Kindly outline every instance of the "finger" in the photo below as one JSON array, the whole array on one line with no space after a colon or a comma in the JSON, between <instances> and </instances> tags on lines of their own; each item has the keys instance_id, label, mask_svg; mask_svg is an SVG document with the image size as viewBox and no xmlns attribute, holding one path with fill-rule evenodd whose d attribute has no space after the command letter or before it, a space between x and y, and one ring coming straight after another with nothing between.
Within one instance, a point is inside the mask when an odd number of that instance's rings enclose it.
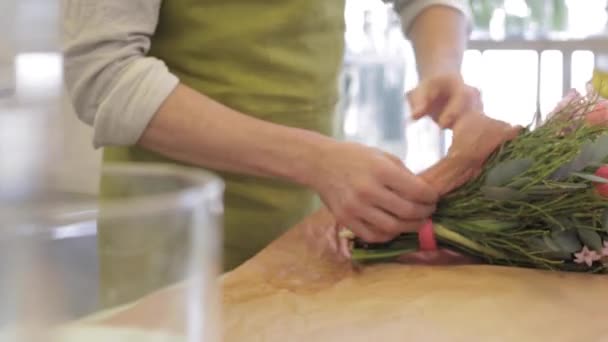
<instances>
[{"instance_id":1,"label":"finger","mask_svg":"<svg viewBox=\"0 0 608 342\"><path fill-rule=\"evenodd\" d=\"M426 216L425 218L418 220L408 220L402 221L402 226L401 224L402 229L401 233L414 232L418 232L427 221L430 216Z\"/></svg>"},{"instance_id":2,"label":"finger","mask_svg":"<svg viewBox=\"0 0 608 342\"><path fill-rule=\"evenodd\" d=\"M419 86L410 92L408 97L412 108L412 118L417 120L428 114L435 114L433 113L429 113L433 103L437 100L441 92L439 86L434 84L436 82L429 82L431 83L426 83Z\"/></svg>"},{"instance_id":3,"label":"finger","mask_svg":"<svg viewBox=\"0 0 608 342\"><path fill-rule=\"evenodd\" d=\"M473 100L474 98L473 105L473 109L479 111L479 112L483 112L483 104L481 92L478 88L472 87L471 88L471 89L473 93Z\"/></svg>"},{"instance_id":4,"label":"finger","mask_svg":"<svg viewBox=\"0 0 608 342\"><path fill-rule=\"evenodd\" d=\"M425 91L422 87L418 87L410 91L406 96L409 102L411 109L411 117L415 120L420 119L423 115L427 106L426 99Z\"/></svg>"},{"instance_id":5,"label":"finger","mask_svg":"<svg viewBox=\"0 0 608 342\"><path fill-rule=\"evenodd\" d=\"M469 99L464 93L452 95L443 111L439 114L438 121L439 126L444 129L448 128L452 128L458 117L462 115L467 109L467 103Z\"/></svg>"},{"instance_id":6,"label":"finger","mask_svg":"<svg viewBox=\"0 0 608 342\"><path fill-rule=\"evenodd\" d=\"M516 138L519 134L523 128L523 127L519 125L515 125L517 126L512 127L507 135L507 140L512 140Z\"/></svg>"},{"instance_id":7,"label":"finger","mask_svg":"<svg viewBox=\"0 0 608 342\"><path fill-rule=\"evenodd\" d=\"M337 251L339 254L347 259L351 259L352 255L351 250L352 252L351 244L352 246L352 239L349 237L343 236L342 231L346 229L336 225L333 228L335 236L334 239L335 242L333 242L330 244L333 250Z\"/></svg>"},{"instance_id":8,"label":"finger","mask_svg":"<svg viewBox=\"0 0 608 342\"><path fill-rule=\"evenodd\" d=\"M372 224L365 221L364 219L352 221L352 222L348 227L358 238L366 242L371 243L381 243L386 242L391 240L394 236L377 229L372 229Z\"/></svg>"},{"instance_id":9,"label":"finger","mask_svg":"<svg viewBox=\"0 0 608 342\"><path fill-rule=\"evenodd\" d=\"M428 218L432 215L436 208L435 204L424 204L408 201L403 199L390 189L386 189L383 191L381 190L372 194L372 200L378 207L402 220L423 220Z\"/></svg>"},{"instance_id":10,"label":"finger","mask_svg":"<svg viewBox=\"0 0 608 342\"><path fill-rule=\"evenodd\" d=\"M396 165L401 168L405 168L405 166L404 161L399 158L396 156L390 153L384 152L384 155Z\"/></svg>"},{"instance_id":11,"label":"finger","mask_svg":"<svg viewBox=\"0 0 608 342\"><path fill-rule=\"evenodd\" d=\"M403 222L396 217L378 208L372 207L367 207L361 214L361 219L366 222L370 223L372 227L371 227L375 232L388 238L389 240L401 233L403 229Z\"/></svg>"},{"instance_id":12,"label":"finger","mask_svg":"<svg viewBox=\"0 0 608 342\"><path fill-rule=\"evenodd\" d=\"M414 175L407 169L395 168L388 171L384 178L385 184L387 186L398 194L401 198L422 204L435 205L439 198L439 196L435 189L421 178Z\"/></svg>"},{"instance_id":13,"label":"finger","mask_svg":"<svg viewBox=\"0 0 608 342\"><path fill-rule=\"evenodd\" d=\"M335 224L334 225L329 227L323 231L324 233L321 238L324 238L325 242L331 251L335 252L339 252L339 248L340 234L341 229L339 225Z\"/></svg>"}]
</instances>

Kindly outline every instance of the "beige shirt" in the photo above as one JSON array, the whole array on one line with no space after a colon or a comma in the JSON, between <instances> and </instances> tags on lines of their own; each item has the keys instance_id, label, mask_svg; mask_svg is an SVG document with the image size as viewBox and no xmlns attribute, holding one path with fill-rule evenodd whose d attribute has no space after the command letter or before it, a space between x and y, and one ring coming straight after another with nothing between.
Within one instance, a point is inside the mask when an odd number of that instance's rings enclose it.
<instances>
[{"instance_id":1,"label":"beige shirt","mask_svg":"<svg viewBox=\"0 0 608 342\"><path fill-rule=\"evenodd\" d=\"M135 144L162 103L169 95L179 82L178 78L170 72L162 60L147 55L157 23L162 0L62 0L64 21L64 43L66 82L75 109L80 119L94 128L94 147ZM406 31L417 15L430 5L443 5L458 9L468 16L468 8L465 0L382 0L394 4L394 8L400 15L403 27Z\"/></svg>"}]
</instances>

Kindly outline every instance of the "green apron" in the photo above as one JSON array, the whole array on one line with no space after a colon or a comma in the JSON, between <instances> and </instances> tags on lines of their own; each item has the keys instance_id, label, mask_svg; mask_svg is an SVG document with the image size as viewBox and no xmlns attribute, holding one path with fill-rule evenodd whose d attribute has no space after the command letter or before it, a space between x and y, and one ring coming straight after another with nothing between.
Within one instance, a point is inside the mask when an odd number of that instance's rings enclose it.
<instances>
[{"instance_id":1,"label":"green apron","mask_svg":"<svg viewBox=\"0 0 608 342\"><path fill-rule=\"evenodd\" d=\"M333 133L333 115L338 99L338 78L343 56L344 12L344 0L171 0L162 2L157 30L152 39L150 55L162 59L181 82L230 107L252 116L279 124L317 131L328 135ZM226 183L224 230L224 270L230 270L252 256L280 234L313 210L316 202L313 192L290 183L218 172ZM108 303L128 300L163 285L137 278L138 270L149 270L152 256L142 255L127 261L114 256L116 251L132 248L132 239L126 229L104 228L103 220L99 225L100 269L102 281L102 301ZM135 146L104 149L104 161L159 162L176 162ZM102 181L101 195L107 195L117 190ZM163 237L159 228L158 236L147 237L161 249ZM104 289L112 288L112 298L104 298ZM116 292L122 287L128 287L129 291Z\"/></svg>"}]
</instances>

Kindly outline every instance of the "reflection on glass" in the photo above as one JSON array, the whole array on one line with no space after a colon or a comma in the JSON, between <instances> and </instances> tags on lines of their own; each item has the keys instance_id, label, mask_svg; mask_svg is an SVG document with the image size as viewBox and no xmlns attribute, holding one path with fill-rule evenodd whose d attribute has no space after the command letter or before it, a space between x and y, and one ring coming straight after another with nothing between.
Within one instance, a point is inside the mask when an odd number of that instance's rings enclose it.
<instances>
[{"instance_id":1,"label":"reflection on glass","mask_svg":"<svg viewBox=\"0 0 608 342\"><path fill-rule=\"evenodd\" d=\"M47 183L46 195L18 205L0 203L0 261L0 342L29 342L52 341L58 342L89 341L146 342L150 341L219 342L219 297L216 283L220 265L222 198L223 185L219 179L210 174L178 167L155 165L118 164L105 166L102 175L105 190L101 201L71 193L62 185L82 173L93 172L88 169L55 168L45 177L54 181ZM162 298L161 304L152 302L152 309L137 318L137 324L119 314L139 300L152 296ZM115 318L107 321L110 313Z\"/></svg>"}]
</instances>

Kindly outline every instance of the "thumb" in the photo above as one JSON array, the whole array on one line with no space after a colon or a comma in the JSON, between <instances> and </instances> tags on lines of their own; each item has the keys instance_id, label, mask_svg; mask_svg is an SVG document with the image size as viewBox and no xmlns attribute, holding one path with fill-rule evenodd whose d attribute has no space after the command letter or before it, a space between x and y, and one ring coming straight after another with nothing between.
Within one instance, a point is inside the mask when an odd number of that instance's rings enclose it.
<instances>
[{"instance_id":1,"label":"thumb","mask_svg":"<svg viewBox=\"0 0 608 342\"><path fill-rule=\"evenodd\" d=\"M408 97L412 110L412 119L417 120L428 114L434 114L430 113L432 106L436 99L440 95L441 89L433 82L425 82L420 85L409 92Z\"/></svg>"},{"instance_id":2,"label":"thumb","mask_svg":"<svg viewBox=\"0 0 608 342\"><path fill-rule=\"evenodd\" d=\"M439 115L437 120L440 127L444 129L448 128L451 129L458 118L458 116L463 115L467 107L465 101L467 100L462 96L456 95L449 99L448 103L444 109Z\"/></svg>"}]
</instances>

